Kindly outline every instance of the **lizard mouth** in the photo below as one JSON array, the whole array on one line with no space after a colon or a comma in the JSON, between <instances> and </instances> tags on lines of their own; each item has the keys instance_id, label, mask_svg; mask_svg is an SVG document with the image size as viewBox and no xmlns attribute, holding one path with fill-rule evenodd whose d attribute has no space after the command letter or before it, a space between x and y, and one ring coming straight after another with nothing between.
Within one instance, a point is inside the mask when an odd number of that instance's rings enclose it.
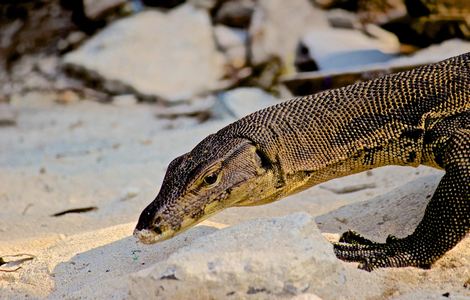
<instances>
[{"instance_id":1,"label":"lizard mouth","mask_svg":"<svg viewBox=\"0 0 470 300\"><path fill-rule=\"evenodd\" d=\"M134 236L135 237L139 239L139 241L145 244L152 244L154 243L163 241L172 237L175 235L175 231L171 230L168 230L163 232L159 234L152 230L146 229L135 229L133 234Z\"/></svg>"},{"instance_id":2,"label":"lizard mouth","mask_svg":"<svg viewBox=\"0 0 470 300\"><path fill-rule=\"evenodd\" d=\"M143 223L139 223L134 230L133 235L140 240L143 244L151 244L163 241L171 238L190 228L201 220L196 220L191 217L184 217L179 221L178 226L172 227L170 224L163 222L161 217L157 217L156 220L158 225L143 226Z\"/></svg>"}]
</instances>

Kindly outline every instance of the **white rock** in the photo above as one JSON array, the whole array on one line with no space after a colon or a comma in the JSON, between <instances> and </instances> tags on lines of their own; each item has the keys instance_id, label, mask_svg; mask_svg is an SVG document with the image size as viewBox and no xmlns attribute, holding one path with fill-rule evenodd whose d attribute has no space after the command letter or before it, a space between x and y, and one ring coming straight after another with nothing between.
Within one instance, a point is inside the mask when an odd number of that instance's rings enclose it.
<instances>
[{"instance_id":1,"label":"white rock","mask_svg":"<svg viewBox=\"0 0 470 300\"><path fill-rule=\"evenodd\" d=\"M328 28L330 29L313 30L309 31L302 39L302 43L308 50L310 57L313 59L320 70L329 70L347 68L369 64L383 62L393 59L399 48L399 42L395 37L394 41L390 36L380 39L370 37L359 31L348 29Z\"/></svg>"},{"instance_id":2,"label":"white rock","mask_svg":"<svg viewBox=\"0 0 470 300\"><path fill-rule=\"evenodd\" d=\"M154 96L171 101L187 99L194 95L214 88L222 74L223 60L216 49L210 20L207 11L195 8L191 5L184 5L165 14L149 10L116 22L103 30L77 50L70 53L65 56L64 62L71 67L86 71L97 76L105 81L105 85L119 93L125 92L124 86L128 90L134 90L145 96Z\"/></svg>"},{"instance_id":3,"label":"white rock","mask_svg":"<svg viewBox=\"0 0 470 300\"><path fill-rule=\"evenodd\" d=\"M217 44L222 50L225 54L230 65L236 68L240 68L246 65L247 55L247 49L246 45L248 36L246 31L229 27L222 25L216 25L214 28L214 32Z\"/></svg>"},{"instance_id":4,"label":"white rock","mask_svg":"<svg viewBox=\"0 0 470 300\"><path fill-rule=\"evenodd\" d=\"M249 30L251 43L251 50L252 63L256 65L264 63L274 58L280 58L286 68L286 73L290 73L294 72L294 68L295 50L302 35L312 28L316 28L320 29L329 27L325 14L321 11L313 7L311 3L307 0L292 0L288 1L280 0L259 0L252 18Z\"/></svg>"},{"instance_id":5,"label":"white rock","mask_svg":"<svg viewBox=\"0 0 470 300\"><path fill-rule=\"evenodd\" d=\"M392 60L389 65L395 66L427 64L436 62L455 56L465 53L470 52L470 42L468 41L457 39L452 39L443 42L418 51L411 55L407 57L402 57Z\"/></svg>"},{"instance_id":6,"label":"white rock","mask_svg":"<svg viewBox=\"0 0 470 300\"><path fill-rule=\"evenodd\" d=\"M345 295L354 285L354 279L346 280L346 271L341 262L334 255L331 244L324 239L318 230L312 217L304 212L283 217L268 219L258 219L227 228L198 239L186 247L179 249L166 260L131 275L129 283L131 299L157 298L162 299L224 299L230 295L235 299L253 298L260 299L286 298L305 293L313 293L327 299L337 299L340 294ZM377 295L377 285L367 290L356 292L355 296L361 298L368 296ZM354 270L360 278L367 273Z\"/></svg>"},{"instance_id":7,"label":"white rock","mask_svg":"<svg viewBox=\"0 0 470 300\"><path fill-rule=\"evenodd\" d=\"M225 106L236 118L240 118L258 110L262 109L280 102L277 98L259 88L238 88L223 93L219 96L221 100Z\"/></svg>"}]
</instances>

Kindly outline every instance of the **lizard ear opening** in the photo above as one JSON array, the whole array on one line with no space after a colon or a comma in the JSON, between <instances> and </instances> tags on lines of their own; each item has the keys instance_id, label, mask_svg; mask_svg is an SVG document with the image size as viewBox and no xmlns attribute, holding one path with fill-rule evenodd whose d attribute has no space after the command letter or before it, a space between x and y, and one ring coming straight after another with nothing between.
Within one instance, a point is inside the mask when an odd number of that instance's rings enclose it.
<instances>
[{"instance_id":1,"label":"lizard ear opening","mask_svg":"<svg viewBox=\"0 0 470 300\"><path fill-rule=\"evenodd\" d=\"M256 154L258 157L260 161L261 166L262 168L267 170L272 168L273 167L271 162L266 154L259 149L256 149Z\"/></svg>"}]
</instances>

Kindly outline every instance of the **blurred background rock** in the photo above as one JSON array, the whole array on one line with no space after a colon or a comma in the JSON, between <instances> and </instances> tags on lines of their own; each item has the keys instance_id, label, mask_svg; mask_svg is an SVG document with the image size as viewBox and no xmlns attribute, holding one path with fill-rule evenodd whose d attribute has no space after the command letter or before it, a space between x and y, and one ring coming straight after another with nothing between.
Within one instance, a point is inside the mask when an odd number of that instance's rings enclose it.
<instances>
[{"instance_id":1,"label":"blurred background rock","mask_svg":"<svg viewBox=\"0 0 470 300\"><path fill-rule=\"evenodd\" d=\"M123 95L131 95L139 101L156 101L157 111L176 105L193 106L195 110L204 109L210 115L217 115L217 111L230 109L235 105L226 105L225 92L242 87L264 90L279 98L312 93L435 61L470 50L470 3L465 0L372 0L185 0L2 0L0 6L0 101L5 102L31 91L55 93L57 102L64 103L86 99L109 102ZM251 97L253 109L241 109L248 112L260 107L256 97ZM211 96L211 106L195 104ZM245 101L238 105L251 106ZM233 116L239 113L229 110Z\"/></svg>"}]
</instances>

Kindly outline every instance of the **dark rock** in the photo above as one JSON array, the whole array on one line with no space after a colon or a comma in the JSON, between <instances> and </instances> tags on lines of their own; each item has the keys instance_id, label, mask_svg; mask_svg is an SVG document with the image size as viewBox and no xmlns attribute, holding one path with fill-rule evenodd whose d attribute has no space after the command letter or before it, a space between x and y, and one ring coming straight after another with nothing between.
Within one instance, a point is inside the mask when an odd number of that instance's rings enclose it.
<instances>
[{"instance_id":1,"label":"dark rock","mask_svg":"<svg viewBox=\"0 0 470 300\"><path fill-rule=\"evenodd\" d=\"M223 3L222 5L217 11L215 15L215 19L216 23L220 23L228 26L242 28L246 28L249 26L254 9L255 5L254 0L231 0Z\"/></svg>"},{"instance_id":2,"label":"dark rock","mask_svg":"<svg viewBox=\"0 0 470 300\"><path fill-rule=\"evenodd\" d=\"M168 8L173 8L185 2L185 0L142 0L142 3L147 6L157 7Z\"/></svg>"},{"instance_id":3,"label":"dark rock","mask_svg":"<svg viewBox=\"0 0 470 300\"><path fill-rule=\"evenodd\" d=\"M84 10L85 14L89 19L94 20L98 20L103 18L107 14L121 7L129 1L125 0L98 0L100 1L92 0L83 0Z\"/></svg>"},{"instance_id":4,"label":"dark rock","mask_svg":"<svg viewBox=\"0 0 470 300\"><path fill-rule=\"evenodd\" d=\"M3 1L0 5L0 31L1 35L0 48L0 68L10 68L13 63L24 54L43 52L54 52L58 41L67 36L68 32L76 28L71 19L72 12L63 8L59 0L26 0L22 1Z\"/></svg>"}]
</instances>

